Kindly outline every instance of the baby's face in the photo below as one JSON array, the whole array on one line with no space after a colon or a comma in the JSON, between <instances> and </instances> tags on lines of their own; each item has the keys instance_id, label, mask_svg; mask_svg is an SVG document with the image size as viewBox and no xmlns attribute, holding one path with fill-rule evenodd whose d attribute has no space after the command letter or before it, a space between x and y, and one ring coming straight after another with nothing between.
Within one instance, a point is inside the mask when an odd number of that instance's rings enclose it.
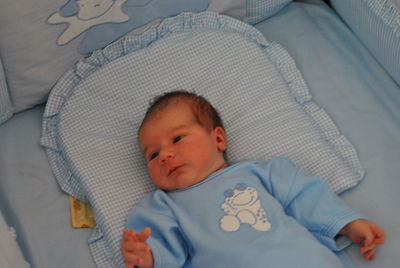
<instances>
[{"instance_id":1,"label":"baby's face","mask_svg":"<svg viewBox=\"0 0 400 268\"><path fill-rule=\"evenodd\" d=\"M155 185L160 188L166 190L173 190L186 188L196 184L202 181L212 173L222 168L227 167L222 153L226 148L226 137L223 129L218 127L210 131L207 130L197 122L188 104L182 103L177 103L166 107L149 118L147 122L143 125L139 135L139 141L144 154L151 177Z\"/></svg>"}]
</instances>

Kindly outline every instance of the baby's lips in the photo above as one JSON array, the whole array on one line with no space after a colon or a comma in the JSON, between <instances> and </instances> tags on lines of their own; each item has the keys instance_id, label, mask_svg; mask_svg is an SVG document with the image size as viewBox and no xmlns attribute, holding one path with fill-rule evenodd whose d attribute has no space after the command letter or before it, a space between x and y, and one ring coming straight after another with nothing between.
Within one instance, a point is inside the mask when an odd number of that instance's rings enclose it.
<instances>
[{"instance_id":1,"label":"baby's lips","mask_svg":"<svg viewBox=\"0 0 400 268\"><path fill-rule=\"evenodd\" d=\"M172 168L170 168L168 172L168 176L169 176L174 172L183 166L181 165L177 165L179 166L176 166Z\"/></svg>"}]
</instances>

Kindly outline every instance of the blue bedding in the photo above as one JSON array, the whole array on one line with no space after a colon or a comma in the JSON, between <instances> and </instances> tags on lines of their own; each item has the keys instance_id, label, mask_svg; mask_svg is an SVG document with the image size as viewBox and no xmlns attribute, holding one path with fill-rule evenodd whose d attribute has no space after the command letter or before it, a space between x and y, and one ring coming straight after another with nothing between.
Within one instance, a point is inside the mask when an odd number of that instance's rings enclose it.
<instances>
[{"instance_id":1,"label":"blue bedding","mask_svg":"<svg viewBox=\"0 0 400 268\"><path fill-rule=\"evenodd\" d=\"M314 1L309 3L293 2L273 17L255 26L266 36L269 41L275 41L284 46L295 60L315 100L328 112L342 132L356 147L362 164L366 171L366 177L360 185L342 194L343 198L352 206L360 210L386 230L388 237L386 244L379 249L376 260L369 262L362 260L355 245L347 250L352 260L361 267L396 267L400 261L398 250L400 243L397 237L399 232L400 218L392 215L400 203L400 199L396 189L400 189L400 168L398 164L400 157L400 90L380 64L371 56L369 52L343 23L326 5ZM55 181L45 155L39 145L41 117L43 113L43 105L16 115L0 127L0 206L9 224L15 227L24 256L35 267L95 267L86 242L91 230L83 229L70 229L68 199L59 189Z\"/></svg>"},{"instance_id":2,"label":"blue bedding","mask_svg":"<svg viewBox=\"0 0 400 268\"><path fill-rule=\"evenodd\" d=\"M22 254L19 246L15 239L15 232L13 228L9 227L4 218L0 209L0 237L2 238L0 241L0 266L3 267L27 268L29 268L29 264L25 260Z\"/></svg>"},{"instance_id":3,"label":"blue bedding","mask_svg":"<svg viewBox=\"0 0 400 268\"><path fill-rule=\"evenodd\" d=\"M95 267L86 241L90 235L91 229L72 229L70 224L69 205L68 198L59 188L53 176L45 154L39 144L42 117L44 110L44 106L39 106L26 112L18 114L0 127L0 207L8 224L15 229L18 241L25 258L33 267Z\"/></svg>"},{"instance_id":4,"label":"blue bedding","mask_svg":"<svg viewBox=\"0 0 400 268\"><path fill-rule=\"evenodd\" d=\"M398 250L400 243L398 237L400 222L400 217L396 216L397 207L400 202L400 198L396 189L400 189L400 169L399 165L400 155L400 89L387 73L352 32L345 26L327 6L319 4L309 4L293 3L276 16L255 26L271 40L278 42L284 46L295 59L298 67L307 83L314 98L333 118L342 132L356 147L362 164L366 170L366 176L360 185L346 192L341 196L353 207L359 209L385 229L387 233L387 241L378 252L377 259L371 262L365 262L358 253L358 249L355 245L347 250L351 259L361 267L397 267L400 260ZM285 34L282 34L282 27L285 27Z\"/></svg>"},{"instance_id":5,"label":"blue bedding","mask_svg":"<svg viewBox=\"0 0 400 268\"><path fill-rule=\"evenodd\" d=\"M207 12L198 14L187 13L168 19L139 36L126 38L79 62L59 80L48 99L46 111L43 118L43 130L41 143L45 148L59 184L65 192L90 202L95 212L97 225L90 240L92 252L99 267L113 267L122 262L120 247L121 237L128 210L149 191L153 190L140 148L135 141L140 121L144 115L148 100L164 92L178 88L190 89L205 97L217 106L221 114L228 137L227 161L231 164L243 159L285 156L307 171L327 182L335 192L340 193L358 184L364 174L354 148L340 132L323 109L314 102L292 59L280 45L269 42L253 27L234 19L214 13Z\"/></svg>"}]
</instances>

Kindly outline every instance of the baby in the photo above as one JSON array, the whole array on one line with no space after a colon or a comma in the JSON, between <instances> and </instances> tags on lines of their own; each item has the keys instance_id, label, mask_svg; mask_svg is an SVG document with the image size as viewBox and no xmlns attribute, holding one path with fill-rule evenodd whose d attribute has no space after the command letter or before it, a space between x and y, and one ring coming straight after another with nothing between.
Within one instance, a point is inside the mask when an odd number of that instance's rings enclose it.
<instances>
[{"instance_id":1,"label":"baby","mask_svg":"<svg viewBox=\"0 0 400 268\"><path fill-rule=\"evenodd\" d=\"M342 262L335 253L349 245L351 241L362 245L360 252L368 259L374 259L377 245L385 242L385 233L380 227L364 219L363 215L349 208L322 180L314 178L294 165L290 160L283 158L244 161L228 166L223 153L227 147L227 140L221 120L217 112L203 97L184 91L175 91L164 95L155 100L147 112L138 133L140 145L144 154L152 181L160 189L148 195L130 212L122 241L122 252L126 267L232 267L342 267ZM349 239L336 239L343 236Z\"/></svg>"}]
</instances>

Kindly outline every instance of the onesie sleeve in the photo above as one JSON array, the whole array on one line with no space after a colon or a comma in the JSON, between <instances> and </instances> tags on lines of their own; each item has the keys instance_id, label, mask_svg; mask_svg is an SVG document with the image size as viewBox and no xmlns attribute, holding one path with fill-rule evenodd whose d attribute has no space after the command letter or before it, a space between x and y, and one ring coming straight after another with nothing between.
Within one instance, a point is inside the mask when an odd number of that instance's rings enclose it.
<instances>
[{"instance_id":1,"label":"onesie sleeve","mask_svg":"<svg viewBox=\"0 0 400 268\"><path fill-rule=\"evenodd\" d=\"M186 243L178 223L168 206L167 201L163 198L166 194L161 191L156 191L156 193L147 197L134 207L129 214L126 226L127 229L133 229L138 232L141 232L144 228L149 227L152 231L151 235L147 241L152 251L154 259L154 268L165 267L182 267L187 259L188 253Z\"/></svg>"},{"instance_id":2,"label":"onesie sleeve","mask_svg":"<svg viewBox=\"0 0 400 268\"><path fill-rule=\"evenodd\" d=\"M334 240L341 229L347 224L357 219L366 218L362 214L352 209L338 196L332 191L328 184L321 179L316 178L294 165L289 159L282 158L277 160L272 165L269 176L270 181L271 193L282 205L287 215L294 217L297 221L305 227L323 244L334 251L339 251L350 244L350 240L346 239Z\"/></svg>"}]
</instances>

